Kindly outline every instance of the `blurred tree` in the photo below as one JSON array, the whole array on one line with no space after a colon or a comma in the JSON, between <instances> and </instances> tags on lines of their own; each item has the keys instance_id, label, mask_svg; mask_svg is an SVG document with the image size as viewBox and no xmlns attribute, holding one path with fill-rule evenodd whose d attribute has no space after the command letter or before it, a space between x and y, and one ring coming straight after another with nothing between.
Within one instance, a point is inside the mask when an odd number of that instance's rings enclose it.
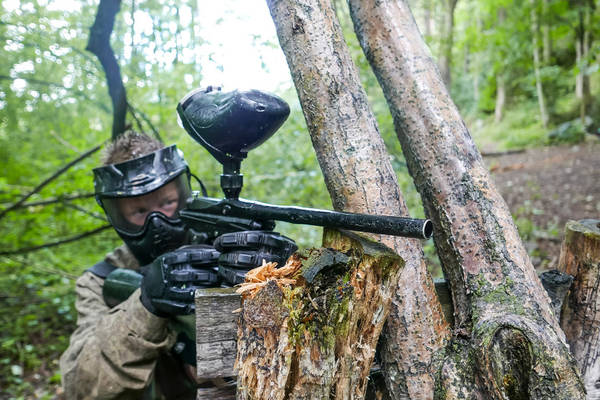
<instances>
[{"instance_id":1,"label":"blurred tree","mask_svg":"<svg viewBox=\"0 0 600 400\"><path fill-rule=\"evenodd\" d=\"M594 0L572 0L570 2L577 16L577 21L575 25L575 44L577 73L576 76L575 93L576 97L580 104L580 117L584 128L586 124L587 109L591 99L590 80L588 69L590 62L590 51L594 37L592 31L593 17L596 6Z\"/></svg>"},{"instance_id":2,"label":"blurred tree","mask_svg":"<svg viewBox=\"0 0 600 400\"><path fill-rule=\"evenodd\" d=\"M540 4L538 0L531 0L531 27L533 56L533 66L535 75L536 89L541 121L544 128L547 127L549 120L548 110L546 104L546 96L544 92L544 86L541 74L542 62L540 55L540 39L539 11L538 9Z\"/></svg>"},{"instance_id":3,"label":"blurred tree","mask_svg":"<svg viewBox=\"0 0 600 400\"><path fill-rule=\"evenodd\" d=\"M454 19L455 10L458 0L444 0L444 12L442 18L441 46L440 54L438 63L441 75L447 87L451 87L451 74L452 54L454 42L454 25L455 17Z\"/></svg>"}]
</instances>

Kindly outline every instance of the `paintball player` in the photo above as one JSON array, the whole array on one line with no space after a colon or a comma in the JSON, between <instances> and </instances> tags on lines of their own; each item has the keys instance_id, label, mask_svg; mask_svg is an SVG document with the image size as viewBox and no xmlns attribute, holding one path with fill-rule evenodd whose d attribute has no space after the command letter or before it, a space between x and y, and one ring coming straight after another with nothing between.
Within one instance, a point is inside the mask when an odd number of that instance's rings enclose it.
<instances>
[{"instance_id":1,"label":"paintball player","mask_svg":"<svg viewBox=\"0 0 600 400\"><path fill-rule=\"evenodd\" d=\"M185 359L173 348L178 339L170 324L174 317L194 313L194 291L199 288L231 286L240 282L246 271L259 265L263 260L283 262L297 248L292 240L271 231L250 231L230 233L219 237L212 243L198 243L198 232L191 233L178 217L178 211L184 207L190 194L190 171L177 146L165 147L159 142L143 134L129 132L122 135L105 150L104 166L94 169L94 179L96 198L124 244L106 256L104 260L85 271L76 283L77 328L70 338L70 345L60 359L63 386L66 399L154 399L196 399L196 388L220 386L225 381L197 381L195 371L195 357ZM142 277L140 287L124 300L115 305L103 291L106 277L120 269L139 271ZM273 245L266 254L257 250L256 243Z\"/></svg>"}]
</instances>

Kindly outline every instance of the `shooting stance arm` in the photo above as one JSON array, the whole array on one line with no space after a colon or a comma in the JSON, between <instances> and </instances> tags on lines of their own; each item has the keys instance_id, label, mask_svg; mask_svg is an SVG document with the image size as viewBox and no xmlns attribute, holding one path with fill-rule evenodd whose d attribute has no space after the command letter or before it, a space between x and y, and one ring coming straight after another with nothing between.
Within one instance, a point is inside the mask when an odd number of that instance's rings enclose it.
<instances>
[{"instance_id":1,"label":"shooting stance arm","mask_svg":"<svg viewBox=\"0 0 600 400\"><path fill-rule=\"evenodd\" d=\"M140 293L137 289L126 301L111 309L105 305L102 295L103 279L89 272L85 272L78 280L76 289L77 295L76 306L78 313L77 328L71 337L70 345L59 361L66 398L70 399L91 398L103 398L108 399L128 397L139 398L150 383L159 354L171 348L176 338L167 328L167 319L157 317L148 312L139 300Z\"/></svg>"}]
</instances>

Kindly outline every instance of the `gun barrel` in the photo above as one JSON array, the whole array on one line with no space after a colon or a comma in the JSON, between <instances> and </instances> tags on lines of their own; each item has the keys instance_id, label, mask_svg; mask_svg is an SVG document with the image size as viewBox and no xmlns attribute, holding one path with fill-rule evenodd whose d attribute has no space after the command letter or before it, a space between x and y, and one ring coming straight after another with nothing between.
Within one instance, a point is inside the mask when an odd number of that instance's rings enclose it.
<instances>
[{"instance_id":1,"label":"gun barrel","mask_svg":"<svg viewBox=\"0 0 600 400\"><path fill-rule=\"evenodd\" d=\"M227 215L246 218L278 220L298 224L303 224L343 229L380 234L426 239L430 238L433 232L433 223L427 219L419 219L391 216L383 216L343 212L288 206L279 206L262 203L239 200L223 200L223 213Z\"/></svg>"}]
</instances>

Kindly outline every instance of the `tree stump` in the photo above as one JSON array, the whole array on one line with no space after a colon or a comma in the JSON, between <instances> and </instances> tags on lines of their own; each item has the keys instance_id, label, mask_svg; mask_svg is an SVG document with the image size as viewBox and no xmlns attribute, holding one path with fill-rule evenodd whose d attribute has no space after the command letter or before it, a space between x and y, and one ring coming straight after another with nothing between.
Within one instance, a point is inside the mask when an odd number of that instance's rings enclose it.
<instances>
[{"instance_id":1,"label":"tree stump","mask_svg":"<svg viewBox=\"0 0 600 400\"><path fill-rule=\"evenodd\" d=\"M293 256L303 263L295 278L297 283L288 288L271 279L254 297L244 299L238 334L238 349L236 363L238 374L238 399L362 399L365 393L370 368L374 358L376 344L389 311L397 270L405 264L402 259L386 247L363 238L346 236L339 232L326 230L324 245L330 248L313 249Z\"/></svg>"},{"instance_id":2,"label":"tree stump","mask_svg":"<svg viewBox=\"0 0 600 400\"><path fill-rule=\"evenodd\" d=\"M565 234L558 265L560 270L574 277L573 283L563 306L561 316L561 325L574 356L582 373L588 399L600 399L600 297L598 292L600 283L600 220L569 221L566 225Z\"/></svg>"}]
</instances>

